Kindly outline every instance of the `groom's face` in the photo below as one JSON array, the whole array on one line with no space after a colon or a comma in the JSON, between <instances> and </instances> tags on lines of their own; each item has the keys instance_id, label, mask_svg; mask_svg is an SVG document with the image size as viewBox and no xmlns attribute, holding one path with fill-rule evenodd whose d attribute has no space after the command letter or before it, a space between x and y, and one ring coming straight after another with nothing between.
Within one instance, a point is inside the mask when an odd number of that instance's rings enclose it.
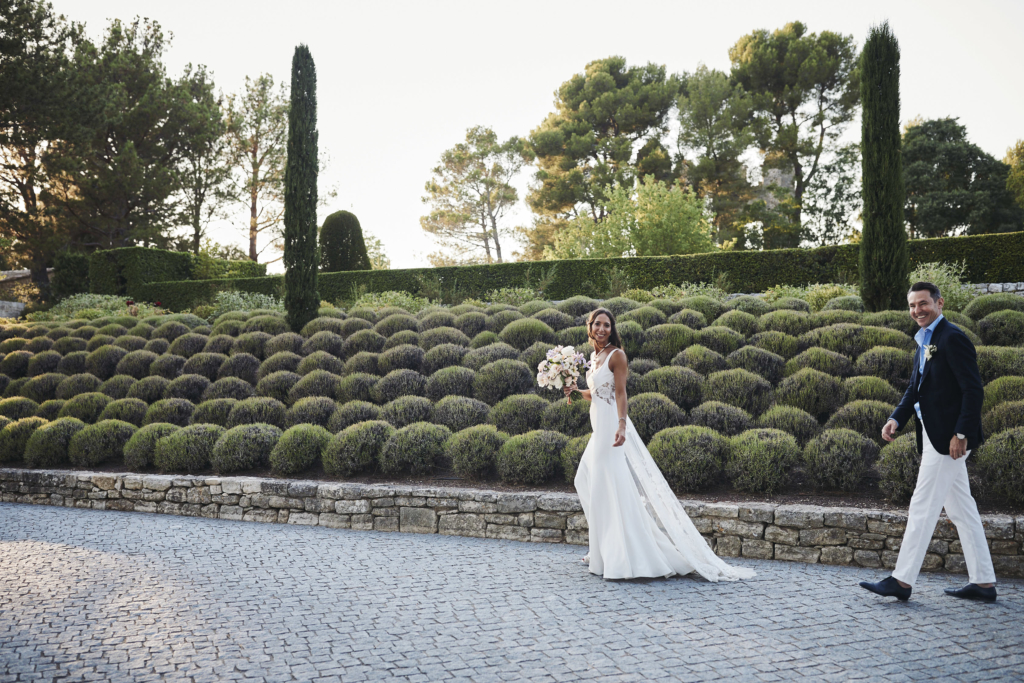
<instances>
[{"instance_id":1,"label":"groom's face","mask_svg":"<svg viewBox=\"0 0 1024 683\"><path fill-rule=\"evenodd\" d=\"M907 296L910 316L922 328L926 328L941 314L944 301L940 296L937 301L933 300L930 293L926 290L909 292Z\"/></svg>"}]
</instances>

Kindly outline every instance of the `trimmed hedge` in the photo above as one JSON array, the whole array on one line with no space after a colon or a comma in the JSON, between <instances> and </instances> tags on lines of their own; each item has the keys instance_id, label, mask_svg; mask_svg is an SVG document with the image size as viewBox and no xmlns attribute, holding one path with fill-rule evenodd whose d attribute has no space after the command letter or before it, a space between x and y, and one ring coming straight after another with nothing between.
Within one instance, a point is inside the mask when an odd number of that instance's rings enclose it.
<instances>
[{"instance_id":1,"label":"trimmed hedge","mask_svg":"<svg viewBox=\"0 0 1024 683\"><path fill-rule=\"evenodd\" d=\"M60 418L46 424L41 425L31 432L25 447L23 459L25 466L35 468L52 468L64 466L70 463L68 454L71 438L86 426L83 422L74 418Z\"/></svg>"},{"instance_id":2,"label":"trimmed hedge","mask_svg":"<svg viewBox=\"0 0 1024 683\"><path fill-rule=\"evenodd\" d=\"M729 455L726 467L726 472L734 488L741 491L770 494L781 490L788 482L790 469L800 458L801 450L793 436L779 430L761 428L749 430L729 439Z\"/></svg>"},{"instance_id":3,"label":"trimmed hedge","mask_svg":"<svg viewBox=\"0 0 1024 683\"><path fill-rule=\"evenodd\" d=\"M454 433L445 443L445 453L456 474L463 478L478 479L490 474L495 470L495 456L508 439L508 435L499 431L492 425L476 425Z\"/></svg>"},{"instance_id":4,"label":"trimmed hedge","mask_svg":"<svg viewBox=\"0 0 1024 683\"><path fill-rule=\"evenodd\" d=\"M222 426L211 424L194 424L168 434L157 441L154 456L154 463L156 467L165 472L179 471L194 472L209 467L216 443L226 431Z\"/></svg>"},{"instance_id":5,"label":"trimmed hedge","mask_svg":"<svg viewBox=\"0 0 1024 683\"><path fill-rule=\"evenodd\" d=\"M300 424L292 427L285 431L279 438L270 453L269 460L271 468L275 473L286 476L293 475L310 468L321 459L322 453L334 436L324 428L318 425Z\"/></svg>"},{"instance_id":6,"label":"trimmed hedge","mask_svg":"<svg viewBox=\"0 0 1024 683\"><path fill-rule=\"evenodd\" d=\"M230 473L252 469L269 465L271 453L283 433L277 426L261 423L237 425L224 432L217 440L210 458L211 467L218 473Z\"/></svg>"},{"instance_id":7,"label":"trimmed hedge","mask_svg":"<svg viewBox=\"0 0 1024 683\"><path fill-rule=\"evenodd\" d=\"M542 416L541 423L541 429L562 433L571 438L582 436L591 433L591 425L589 411L589 403L585 401L579 401L571 403L565 400L556 400L548 405Z\"/></svg>"},{"instance_id":8,"label":"trimmed hedge","mask_svg":"<svg viewBox=\"0 0 1024 683\"><path fill-rule=\"evenodd\" d=\"M846 387L837 379L819 371L809 368L805 368L788 377L781 382L775 392L775 398L778 403L799 408L814 416L819 422L824 422L843 405L847 402L848 393Z\"/></svg>"},{"instance_id":9,"label":"trimmed hedge","mask_svg":"<svg viewBox=\"0 0 1024 683\"><path fill-rule=\"evenodd\" d=\"M88 424L95 423L105 408L111 402L111 398L99 392L88 392L90 393L79 394L67 400L58 413L59 417L74 417Z\"/></svg>"},{"instance_id":10,"label":"trimmed hedge","mask_svg":"<svg viewBox=\"0 0 1024 683\"><path fill-rule=\"evenodd\" d=\"M910 433L898 437L881 449L877 467L880 477L879 488L888 501L899 504L909 502L915 488L921 459L914 434Z\"/></svg>"},{"instance_id":11,"label":"trimmed hedge","mask_svg":"<svg viewBox=\"0 0 1024 683\"><path fill-rule=\"evenodd\" d=\"M512 395L505 398L495 404L488 413L488 422L501 431L513 436L540 429L544 413L551 405L547 400L533 393Z\"/></svg>"},{"instance_id":12,"label":"trimmed hedge","mask_svg":"<svg viewBox=\"0 0 1024 683\"><path fill-rule=\"evenodd\" d=\"M803 453L805 470L811 481L817 489L851 491L858 487L870 463L878 457L879 447L871 440L859 433L850 429L827 429L808 443Z\"/></svg>"},{"instance_id":13,"label":"trimmed hedge","mask_svg":"<svg viewBox=\"0 0 1024 683\"><path fill-rule=\"evenodd\" d=\"M412 474L427 474L445 463L445 444L451 433L449 429L441 425L422 422L409 425L395 432L388 440L380 451L379 460L380 470L388 476L402 472L408 472Z\"/></svg>"},{"instance_id":14,"label":"trimmed hedge","mask_svg":"<svg viewBox=\"0 0 1024 683\"><path fill-rule=\"evenodd\" d=\"M977 468L983 473L984 481L991 492L1013 505L1024 505L1024 460L1020 457L1024 449L1024 427L1016 427L990 437L978 450Z\"/></svg>"},{"instance_id":15,"label":"trimmed hedge","mask_svg":"<svg viewBox=\"0 0 1024 683\"><path fill-rule=\"evenodd\" d=\"M534 485L542 484L552 478L560 464L562 452L569 440L565 435L549 431L537 430L520 435L510 437L499 450L495 460L498 473L503 482L515 484Z\"/></svg>"},{"instance_id":16,"label":"trimmed hedge","mask_svg":"<svg viewBox=\"0 0 1024 683\"><path fill-rule=\"evenodd\" d=\"M71 439L68 450L68 456L71 463L82 468L92 467L110 461L122 461L124 446L138 429L135 425L117 420L107 420L102 422L86 426L75 434Z\"/></svg>"},{"instance_id":17,"label":"trimmed hedge","mask_svg":"<svg viewBox=\"0 0 1024 683\"><path fill-rule=\"evenodd\" d=\"M387 422L397 428L401 428L416 422L432 422L433 405L429 399L418 396L401 396L383 406L380 412L380 419Z\"/></svg>"},{"instance_id":18,"label":"trimmed hedge","mask_svg":"<svg viewBox=\"0 0 1024 683\"><path fill-rule=\"evenodd\" d=\"M708 428L726 436L734 436L750 429L754 426L753 418L746 410L720 401L707 401L694 408L689 415L689 423L696 426Z\"/></svg>"},{"instance_id":19,"label":"trimmed hedge","mask_svg":"<svg viewBox=\"0 0 1024 683\"><path fill-rule=\"evenodd\" d=\"M347 477L376 468L380 452L395 433L395 428L387 422L379 420L369 420L348 426L329 441L322 454L322 461L326 473L333 476Z\"/></svg>"},{"instance_id":20,"label":"trimmed hedge","mask_svg":"<svg viewBox=\"0 0 1024 683\"><path fill-rule=\"evenodd\" d=\"M487 422L490 408L486 403L466 396L450 395L438 401L433 408L433 422L445 426L453 432L457 432Z\"/></svg>"},{"instance_id":21,"label":"trimmed hedge","mask_svg":"<svg viewBox=\"0 0 1024 683\"><path fill-rule=\"evenodd\" d=\"M729 441L719 433L706 427L690 425L670 428L659 432L650 443L651 455L673 489L678 492L689 492L700 491L718 482L721 478L724 464L729 454Z\"/></svg>"},{"instance_id":22,"label":"trimmed hedge","mask_svg":"<svg viewBox=\"0 0 1024 683\"><path fill-rule=\"evenodd\" d=\"M702 396L704 389L704 378L692 369L675 366L671 366L654 370L643 376L639 386L642 393L661 393L684 410L690 410L703 401Z\"/></svg>"},{"instance_id":23,"label":"trimmed hedge","mask_svg":"<svg viewBox=\"0 0 1024 683\"><path fill-rule=\"evenodd\" d=\"M492 406L508 396L533 392L536 380L534 374L526 364L517 360L503 359L489 363L481 368L476 374L473 385L474 397Z\"/></svg>"},{"instance_id":24,"label":"trimmed hedge","mask_svg":"<svg viewBox=\"0 0 1024 683\"><path fill-rule=\"evenodd\" d=\"M758 416L771 406L774 400L774 393L771 383L758 375L741 368L713 373L706 378L702 394L705 399L718 401L741 408L752 415Z\"/></svg>"},{"instance_id":25,"label":"trimmed hedge","mask_svg":"<svg viewBox=\"0 0 1024 683\"><path fill-rule=\"evenodd\" d=\"M0 427L0 464L9 464L21 462L28 443L34 432L47 424L47 420L37 417L25 417L8 423Z\"/></svg>"}]
</instances>

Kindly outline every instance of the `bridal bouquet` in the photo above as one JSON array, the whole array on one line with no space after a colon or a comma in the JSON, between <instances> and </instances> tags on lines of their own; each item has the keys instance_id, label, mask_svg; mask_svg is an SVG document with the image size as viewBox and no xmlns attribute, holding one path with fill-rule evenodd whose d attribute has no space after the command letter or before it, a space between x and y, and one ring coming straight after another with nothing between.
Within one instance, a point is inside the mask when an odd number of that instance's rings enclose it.
<instances>
[{"instance_id":1,"label":"bridal bouquet","mask_svg":"<svg viewBox=\"0 0 1024 683\"><path fill-rule=\"evenodd\" d=\"M586 360L584 354L576 352L572 346L557 346L547 352L546 357L538 366L537 380L540 387L558 390L576 383L582 371L590 368L590 361ZM578 390L574 390L569 396L569 401L582 399L582 395Z\"/></svg>"}]
</instances>

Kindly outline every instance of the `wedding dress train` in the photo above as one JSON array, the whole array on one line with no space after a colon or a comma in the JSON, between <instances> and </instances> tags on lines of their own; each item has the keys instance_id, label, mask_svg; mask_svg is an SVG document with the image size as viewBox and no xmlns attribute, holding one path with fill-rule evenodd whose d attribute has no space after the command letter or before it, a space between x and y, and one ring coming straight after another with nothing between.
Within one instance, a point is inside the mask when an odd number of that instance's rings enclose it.
<instances>
[{"instance_id":1,"label":"wedding dress train","mask_svg":"<svg viewBox=\"0 0 1024 683\"><path fill-rule=\"evenodd\" d=\"M661 473L628 417L626 421L626 440L624 445L616 448L612 446L618 425L614 377L607 358L603 365L587 372L587 385L591 391L590 417L593 433L580 462L574 482L589 526L589 572L611 579L683 575L695 571L709 581L738 580L756 576L753 570L728 565L713 552L695 527Z\"/></svg>"}]
</instances>

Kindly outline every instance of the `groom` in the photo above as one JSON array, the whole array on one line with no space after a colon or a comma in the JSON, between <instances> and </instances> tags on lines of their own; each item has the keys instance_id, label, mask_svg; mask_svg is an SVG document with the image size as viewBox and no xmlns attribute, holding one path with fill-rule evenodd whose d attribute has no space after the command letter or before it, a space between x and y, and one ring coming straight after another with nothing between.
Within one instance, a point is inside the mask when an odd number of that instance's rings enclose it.
<instances>
[{"instance_id":1,"label":"groom","mask_svg":"<svg viewBox=\"0 0 1024 683\"><path fill-rule=\"evenodd\" d=\"M883 440L892 441L896 432L914 415L921 462L917 483L909 507L907 524L895 569L890 577L878 582L861 582L860 586L879 595L909 599L941 511L944 507L949 518L956 525L966 562L970 583L960 589L945 589L945 593L955 597L992 602L996 600L995 575L980 516L970 491L966 462L971 450L982 443L981 410L984 394L974 346L966 335L942 315L943 301L938 287L929 282L916 282L907 295L910 315L920 328L915 337L918 347L910 383L902 399L882 429Z\"/></svg>"}]
</instances>

